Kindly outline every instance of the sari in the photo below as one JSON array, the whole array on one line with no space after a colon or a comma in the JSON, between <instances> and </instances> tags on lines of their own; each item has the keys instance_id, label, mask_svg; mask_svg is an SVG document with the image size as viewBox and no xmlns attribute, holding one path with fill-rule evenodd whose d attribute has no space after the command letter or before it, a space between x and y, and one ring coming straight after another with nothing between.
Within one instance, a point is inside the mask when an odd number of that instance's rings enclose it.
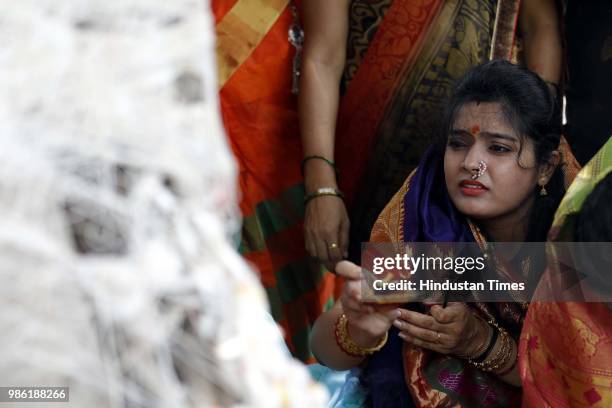
<instances>
[{"instance_id":1,"label":"sari","mask_svg":"<svg viewBox=\"0 0 612 408\"><path fill-rule=\"evenodd\" d=\"M389 339L384 348L369 358L364 369L363 380L371 392L374 406L395 406L389 398L402 401L402 406L410 406L412 402L419 407L464 406L506 407L519 405L521 400L520 389L505 383L493 375L476 369L465 360L440 354L404 343L397 335L397 329L391 328ZM411 174L380 215L373 228L370 241L374 243L427 242L476 242L483 248L487 240L477 227L463 216L454 208L445 186L443 170L443 154L430 148L424 155L417 169ZM527 303L476 303L469 304L473 312L479 314L486 319L493 319L517 341L527 308ZM508 277L515 273L508 271Z\"/></svg>"},{"instance_id":2,"label":"sari","mask_svg":"<svg viewBox=\"0 0 612 408\"><path fill-rule=\"evenodd\" d=\"M243 218L239 249L242 255L257 268L268 298L272 315L284 331L287 344L294 356L303 361L314 361L308 346L309 333L315 319L334 302L335 276L324 271L305 251L303 228L304 207L303 203L304 189L299 165L302 155L298 126L296 98L291 92L292 80L291 63L295 51L287 39L288 30L293 21L289 0L213 0L211 4L216 21L217 51L221 111L229 142L239 166L240 206Z\"/></svg>"},{"instance_id":3,"label":"sari","mask_svg":"<svg viewBox=\"0 0 612 408\"><path fill-rule=\"evenodd\" d=\"M521 336L519 352L520 357L519 366L524 390L523 407L608 407L612 405L612 317L612 313L603 303L565 302L533 302L529 308ZM574 216L579 213L585 201L598 183L612 171L612 139L610 139L577 176L575 181L568 190L556 214L549 236L550 241L565 242L574 241L575 231ZM536 291L536 296L562 284L558 273L549 268L555 262L549 257L549 267Z\"/></svg>"},{"instance_id":4,"label":"sari","mask_svg":"<svg viewBox=\"0 0 612 408\"><path fill-rule=\"evenodd\" d=\"M520 0L490 0L480 1L456 0L353 0L350 5L350 13L347 61L342 87L344 93L339 107L336 144L336 159L340 174L339 186L345 193L351 220L361 220L351 224L351 259L357 260L361 242L367 241L373 224L381 210L416 166L425 150L432 142L432 136L446 99L451 95L453 83L472 67L494 58L514 59L516 25Z\"/></svg>"}]
</instances>

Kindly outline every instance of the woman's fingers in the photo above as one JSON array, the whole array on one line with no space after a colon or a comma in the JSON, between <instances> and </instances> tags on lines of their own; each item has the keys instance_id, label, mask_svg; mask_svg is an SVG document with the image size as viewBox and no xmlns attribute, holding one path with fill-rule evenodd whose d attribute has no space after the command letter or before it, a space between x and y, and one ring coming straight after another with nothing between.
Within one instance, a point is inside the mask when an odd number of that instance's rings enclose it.
<instances>
[{"instance_id":1,"label":"woman's fingers","mask_svg":"<svg viewBox=\"0 0 612 408\"><path fill-rule=\"evenodd\" d=\"M339 242L338 238L334 239L329 239L328 242L328 255L329 259L333 262L338 262L342 260L343 259L342 252Z\"/></svg>"},{"instance_id":2,"label":"woman's fingers","mask_svg":"<svg viewBox=\"0 0 612 408\"><path fill-rule=\"evenodd\" d=\"M447 354L465 354L472 341L466 333L471 312L465 304L460 302L449 303L445 308L439 305L433 305L430 309L431 316L421 314L413 311L401 310L401 317L393 324L401 330L403 339L412 344Z\"/></svg>"},{"instance_id":3,"label":"woman's fingers","mask_svg":"<svg viewBox=\"0 0 612 408\"><path fill-rule=\"evenodd\" d=\"M322 239L316 239L314 243L314 244L316 248L316 257L322 262L327 262L330 260L326 244Z\"/></svg>"},{"instance_id":4,"label":"woman's fingers","mask_svg":"<svg viewBox=\"0 0 612 408\"><path fill-rule=\"evenodd\" d=\"M440 343L435 342L431 342L415 337L413 337L408 334L404 332L401 332L397 335L405 341L415 346L431 350L437 352L441 354L449 354L448 350Z\"/></svg>"},{"instance_id":5,"label":"woman's fingers","mask_svg":"<svg viewBox=\"0 0 612 408\"><path fill-rule=\"evenodd\" d=\"M444 328L434 317L417 312L404 309L400 309L400 315L399 319L411 324L422 328L429 329L435 331L444 331Z\"/></svg>"},{"instance_id":6,"label":"woman's fingers","mask_svg":"<svg viewBox=\"0 0 612 408\"><path fill-rule=\"evenodd\" d=\"M304 230L305 247L307 252L310 256L315 257L317 256L316 249L315 244L314 246L314 241L311 234L308 230Z\"/></svg>"},{"instance_id":7,"label":"woman's fingers","mask_svg":"<svg viewBox=\"0 0 612 408\"><path fill-rule=\"evenodd\" d=\"M347 216L345 216L340 225L338 234L339 240L339 245L342 258L347 258L348 254L349 236L350 224L349 220Z\"/></svg>"},{"instance_id":8,"label":"woman's fingers","mask_svg":"<svg viewBox=\"0 0 612 408\"><path fill-rule=\"evenodd\" d=\"M400 315L393 323L400 331L400 337L404 340L416 346L425 348L445 354L450 353L449 345L453 343L452 334L447 326L438 322L434 317L413 311L403 309L399 309Z\"/></svg>"},{"instance_id":9,"label":"woman's fingers","mask_svg":"<svg viewBox=\"0 0 612 408\"><path fill-rule=\"evenodd\" d=\"M357 301L361 302L362 298L361 297L361 285L360 280L354 279L356 280L352 280L345 282L343 289L343 290L347 297L351 298Z\"/></svg>"},{"instance_id":10,"label":"woman's fingers","mask_svg":"<svg viewBox=\"0 0 612 408\"><path fill-rule=\"evenodd\" d=\"M435 305L430 308L430 312L437 322L444 324L448 324L461 319L464 314L468 311L465 304L461 302L451 302L445 308L439 305Z\"/></svg>"},{"instance_id":11,"label":"woman's fingers","mask_svg":"<svg viewBox=\"0 0 612 408\"><path fill-rule=\"evenodd\" d=\"M348 218L344 204L340 198L336 197L321 196L314 199L309 202L306 208L305 218L304 223L305 235L307 242L307 247L312 248L309 252L318 259L323 262L337 262L343 259L348 243Z\"/></svg>"},{"instance_id":12,"label":"woman's fingers","mask_svg":"<svg viewBox=\"0 0 612 408\"><path fill-rule=\"evenodd\" d=\"M393 324L405 334L409 337L418 339L425 342L432 343L440 345L445 341L443 340L448 340L448 335L439 331L420 327L414 325L406 322L400 319L396 319Z\"/></svg>"},{"instance_id":13,"label":"woman's fingers","mask_svg":"<svg viewBox=\"0 0 612 408\"><path fill-rule=\"evenodd\" d=\"M346 314L351 312L361 314L369 314L374 312L373 308L354 299L350 298L345 298L347 299L343 299L342 306Z\"/></svg>"},{"instance_id":14,"label":"woman's fingers","mask_svg":"<svg viewBox=\"0 0 612 408\"><path fill-rule=\"evenodd\" d=\"M336 273L341 276L347 279L352 280L361 280L363 277L360 267L349 261L340 261L336 266Z\"/></svg>"}]
</instances>

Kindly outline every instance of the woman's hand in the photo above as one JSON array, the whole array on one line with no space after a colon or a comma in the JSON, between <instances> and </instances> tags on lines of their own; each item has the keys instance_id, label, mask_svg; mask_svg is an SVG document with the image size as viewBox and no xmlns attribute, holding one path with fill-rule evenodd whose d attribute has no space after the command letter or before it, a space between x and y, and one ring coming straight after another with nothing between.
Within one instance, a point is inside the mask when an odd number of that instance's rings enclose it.
<instances>
[{"instance_id":1,"label":"woman's hand","mask_svg":"<svg viewBox=\"0 0 612 408\"><path fill-rule=\"evenodd\" d=\"M487 329L483 324L465 304L460 302L453 302L444 307L437 305L432 306L429 315L403 309L400 309L400 315L393 324L401 331L399 335L404 340L416 346L429 349L442 354L461 355L473 355L485 339Z\"/></svg>"},{"instance_id":2,"label":"woman's hand","mask_svg":"<svg viewBox=\"0 0 612 408\"><path fill-rule=\"evenodd\" d=\"M300 78L299 107L299 123L304 157L315 155L325 157L330 161L334 160L336 121L340 96L340 82L344 69L349 20L349 0L309 0L303 2L301 14L305 35ZM307 252L325 263L335 263L347 256L349 223L346 209L341 198L325 196L312 199L307 205L305 216L305 241ZM308 160L304 167L304 181L306 193L312 192L319 188L338 188L336 174L333 168L322 160ZM326 265L332 271L334 265Z\"/></svg>"},{"instance_id":3,"label":"woman's hand","mask_svg":"<svg viewBox=\"0 0 612 408\"><path fill-rule=\"evenodd\" d=\"M343 311L347 317L348 321L349 334L353 341L360 346L366 348L375 346L389 329L393 323L399 316L399 310L396 305L370 305L362 303L361 290L363 276L360 267L348 261L342 261L337 265L336 270L338 274L346 279L340 299Z\"/></svg>"},{"instance_id":4,"label":"woman's hand","mask_svg":"<svg viewBox=\"0 0 612 408\"><path fill-rule=\"evenodd\" d=\"M309 201L306 207L304 226L305 234L305 243L308 253L322 262L327 264L328 269L332 269L336 263L347 257L349 229L349 221L345 205L342 199L336 196L320 196Z\"/></svg>"}]
</instances>

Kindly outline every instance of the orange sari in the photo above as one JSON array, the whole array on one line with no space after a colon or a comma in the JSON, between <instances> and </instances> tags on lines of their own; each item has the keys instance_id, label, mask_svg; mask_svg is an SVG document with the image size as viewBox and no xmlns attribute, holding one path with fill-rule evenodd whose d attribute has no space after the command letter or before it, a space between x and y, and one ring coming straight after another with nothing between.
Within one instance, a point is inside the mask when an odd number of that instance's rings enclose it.
<instances>
[{"instance_id":1,"label":"orange sari","mask_svg":"<svg viewBox=\"0 0 612 408\"><path fill-rule=\"evenodd\" d=\"M293 21L289 0L213 0L211 4L216 22L221 112L230 144L239 166L239 179L241 195L240 208L244 217L239 252L258 269L269 300L273 317L283 329L287 344L294 355L304 361L314 361L308 346L309 331L316 318L332 303L335 286L335 276L326 272L306 254L303 235L304 192L300 168L302 154L298 128L296 96L291 93L292 79L291 65L295 50L288 41L288 30Z\"/></svg>"}]
</instances>

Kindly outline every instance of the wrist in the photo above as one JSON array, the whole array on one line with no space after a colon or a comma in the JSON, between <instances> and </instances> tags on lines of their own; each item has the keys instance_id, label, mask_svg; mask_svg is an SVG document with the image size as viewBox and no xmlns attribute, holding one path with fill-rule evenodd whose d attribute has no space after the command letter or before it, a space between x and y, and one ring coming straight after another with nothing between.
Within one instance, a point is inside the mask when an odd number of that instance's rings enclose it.
<instances>
[{"instance_id":1,"label":"wrist","mask_svg":"<svg viewBox=\"0 0 612 408\"><path fill-rule=\"evenodd\" d=\"M478 358L484 354L491 344L494 329L483 319L477 315L473 314L472 317L472 333L471 340L468 344L468 347L466 351L463 355L469 358Z\"/></svg>"},{"instance_id":2,"label":"wrist","mask_svg":"<svg viewBox=\"0 0 612 408\"><path fill-rule=\"evenodd\" d=\"M324 188L319 188L314 191L309 193L305 193L304 200L304 204L305 206L314 199L327 196L332 196L340 200L344 200L344 194L339 190L335 188L326 187Z\"/></svg>"},{"instance_id":3,"label":"wrist","mask_svg":"<svg viewBox=\"0 0 612 408\"><path fill-rule=\"evenodd\" d=\"M381 340L384 336L384 334L378 335L374 335L358 327L353 324L349 320L347 324L347 330L348 334L353 341L360 347L365 348L370 348L374 347L381 342Z\"/></svg>"},{"instance_id":4,"label":"wrist","mask_svg":"<svg viewBox=\"0 0 612 408\"><path fill-rule=\"evenodd\" d=\"M349 324L347 316L345 314L341 314L336 322L334 330L335 334L336 343L342 352L352 357L363 358L373 354L383 348L388 338L388 334L386 331L377 344L371 347L365 347L356 343L354 338L349 335Z\"/></svg>"},{"instance_id":5,"label":"wrist","mask_svg":"<svg viewBox=\"0 0 612 408\"><path fill-rule=\"evenodd\" d=\"M336 174L333 168L324 162L315 160L310 160L305 165L304 170L304 183L306 191L310 192L323 187L338 188Z\"/></svg>"},{"instance_id":6,"label":"wrist","mask_svg":"<svg viewBox=\"0 0 612 408\"><path fill-rule=\"evenodd\" d=\"M508 332L492 319L488 323L494 327L494 333L498 333L492 338L492 347L485 352L482 358L476 359L468 359L469 362L475 367L483 371L497 374L501 372L506 373L500 375L505 375L513 370L513 368L508 366L509 363L513 364L512 359L516 359L516 351L515 353L516 344Z\"/></svg>"}]
</instances>

